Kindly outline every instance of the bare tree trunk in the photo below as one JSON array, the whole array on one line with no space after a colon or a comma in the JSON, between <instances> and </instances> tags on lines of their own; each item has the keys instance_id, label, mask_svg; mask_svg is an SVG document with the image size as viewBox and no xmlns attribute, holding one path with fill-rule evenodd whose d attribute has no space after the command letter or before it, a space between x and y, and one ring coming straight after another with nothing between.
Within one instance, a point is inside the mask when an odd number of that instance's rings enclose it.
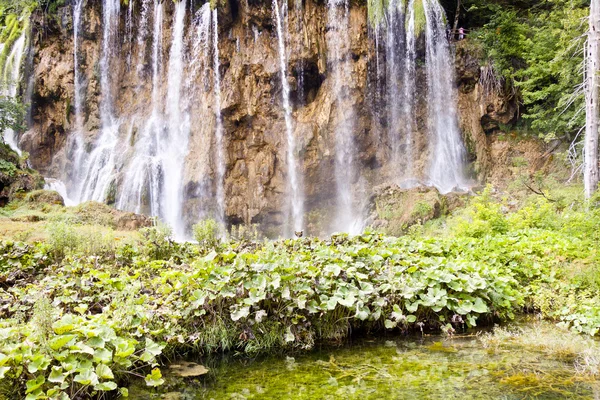
<instances>
[{"instance_id":1,"label":"bare tree trunk","mask_svg":"<svg viewBox=\"0 0 600 400\"><path fill-rule=\"evenodd\" d=\"M600 81L599 77L600 69L600 0L591 0L589 22L589 29L587 45L587 70L585 79L586 109L586 128L584 150L584 185L586 198L590 198L596 190L598 186L598 133L600 121Z\"/></svg>"},{"instance_id":2,"label":"bare tree trunk","mask_svg":"<svg viewBox=\"0 0 600 400\"><path fill-rule=\"evenodd\" d=\"M453 29L452 34L452 40L454 40L457 33L458 26L459 22L460 12L461 4L461 0L457 0L457 6L455 16Z\"/></svg>"}]
</instances>

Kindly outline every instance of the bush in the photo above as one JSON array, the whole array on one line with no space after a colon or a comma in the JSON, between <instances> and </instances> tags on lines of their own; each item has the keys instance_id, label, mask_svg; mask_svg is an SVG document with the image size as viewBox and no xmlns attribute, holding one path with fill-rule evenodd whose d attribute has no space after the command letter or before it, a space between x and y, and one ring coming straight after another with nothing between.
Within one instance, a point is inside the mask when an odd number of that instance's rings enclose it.
<instances>
[{"instance_id":1,"label":"bush","mask_svg":"<svg viewBox=\"0 0 600 400\"><path fill-rule=\"evenodd\" d=\"M199 222L193 226L194 239L202 245L214 246L218 243L219 239L219 234L220 228L217 222L213 219L204 219Z\"/></svg>"}]
</instances>

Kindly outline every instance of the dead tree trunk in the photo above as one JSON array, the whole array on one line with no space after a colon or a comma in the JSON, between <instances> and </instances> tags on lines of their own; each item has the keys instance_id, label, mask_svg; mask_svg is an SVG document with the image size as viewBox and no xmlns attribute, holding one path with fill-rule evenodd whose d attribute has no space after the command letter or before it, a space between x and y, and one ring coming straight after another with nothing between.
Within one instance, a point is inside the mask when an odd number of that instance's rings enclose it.
<instances>
[{"instance_id":1,"label":"dead tree trunk","mask_svg":"<svg viewBox=\"0 0 600 400\"><path fill-rule=\"evenodd\" d=\"M591 0L589 22L589 30L587 44L587 60L585 82L586 110L586 127L584 149L584 188L586 198L590 198L597 189L598 185L598 141L600 117L600 81L599 77L600 67L600 0Z\"/></svg>"},{"instance_id":2,"label":"dead tree trunk","mask_svg":"<svg viewBox=\"0 0 600 400\"><path fill-rule=\"evenodd\" d=\"M455 15L454 24L452 32L452 40L454 40L457 33L458 26L459 22L460 12L461 4L461 0L457 0L457 6Z\"/></svg>"}]
</instances>

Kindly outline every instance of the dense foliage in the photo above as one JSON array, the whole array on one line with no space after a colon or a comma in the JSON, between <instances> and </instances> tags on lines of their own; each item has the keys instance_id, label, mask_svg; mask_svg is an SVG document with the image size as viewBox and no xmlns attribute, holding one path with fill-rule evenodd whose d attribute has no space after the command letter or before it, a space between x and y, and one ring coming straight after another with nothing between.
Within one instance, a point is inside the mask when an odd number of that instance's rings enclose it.
<instances>
[{"instance_id":1,"label":"dense foliage","mask_svg":"<svg viewBox=\"0 0 600 400\"><path fill-rule=\"evenodd\" d=\"M585 116L583 109L583 93L581 89L583 66L583 53L589 2L565 0L548 0L531 4L513 1L506 5L499 2L483 2L479 0L470 0L465 3L476 22L483 23L481 28L476 27L470 37L481 44L484 50L488 66L495 71L496 78L505 84L504 90L515 90L524 105L523 117L529 126L542 137L549 139L560 137L573 137L584 124Z\"/></svg>"},{"instance_id":2,"label":"dense foliage","mask_svg":"<svg viewBox=\"0 0 600 400\"><path fill-rule=\"evenodd\" d=\"M536 309L578 331L596 335L600 326L599 301L596 288L600 279L592 280L586 276L596 276L598 234L594 229L600 221L600 212L575 211L563 208L565 203L534 200L516 212L509 212L504 201L494 200L488 190L461 215L448 221L445 235L432 237L414 229L411 235L396 239L371 232L352 238L342 234L327 240L312 238L271 242L232 241L214 242L214 225L206 223L197 228L200 244L174 243L164 228L145 228L138 237L125 238L63 223L51 224L47 242L28 244L4 240L0 247L0 301L1 393L8 397L27 392L30 399L76 397L77 393L101 393L120 389L124 393L129 377L142 376L150 386L163 382L157 366L162 356L180 352L206 353L233 350L252 353L278 348L310 348L318 341L341 340L354 330L444 330L448 333L484 322L509 319L523 309Z\"/></svg>"}]
</instances>

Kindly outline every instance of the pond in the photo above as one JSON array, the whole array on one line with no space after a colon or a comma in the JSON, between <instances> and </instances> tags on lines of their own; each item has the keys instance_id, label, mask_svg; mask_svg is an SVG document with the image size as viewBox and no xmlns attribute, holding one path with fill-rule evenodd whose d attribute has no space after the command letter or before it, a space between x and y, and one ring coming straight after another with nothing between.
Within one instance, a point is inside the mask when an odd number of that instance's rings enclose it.
<instances>
[{"instance_id":1,"label":"pond","mask_svg":"<svg viewBox=\"0 0 600 400\"><path fill-rule=\"evenodd\" d=\"M551 334L554 342L545 346L537 346L539 327L528 324L520 335L492 336L483 332L452 336L391 337L374 339L362 338L340 347L323 347L312 352L291 356L271 356L254 358L227 356L217 359L192 360L211 368L209 374L195 378L183 378L167 377L167 384L156 392L139 386L130 388L130 398L179 400L188 399L363 399L600 399L600 386L593 374L584 373L578 368L572 340L567 337L560 343L555 340L562 334L554 327ZM522 340L522 335L530 335L526 340ZM582 349L591 347L584 343Z\"/></svg>"}]
</instances>

